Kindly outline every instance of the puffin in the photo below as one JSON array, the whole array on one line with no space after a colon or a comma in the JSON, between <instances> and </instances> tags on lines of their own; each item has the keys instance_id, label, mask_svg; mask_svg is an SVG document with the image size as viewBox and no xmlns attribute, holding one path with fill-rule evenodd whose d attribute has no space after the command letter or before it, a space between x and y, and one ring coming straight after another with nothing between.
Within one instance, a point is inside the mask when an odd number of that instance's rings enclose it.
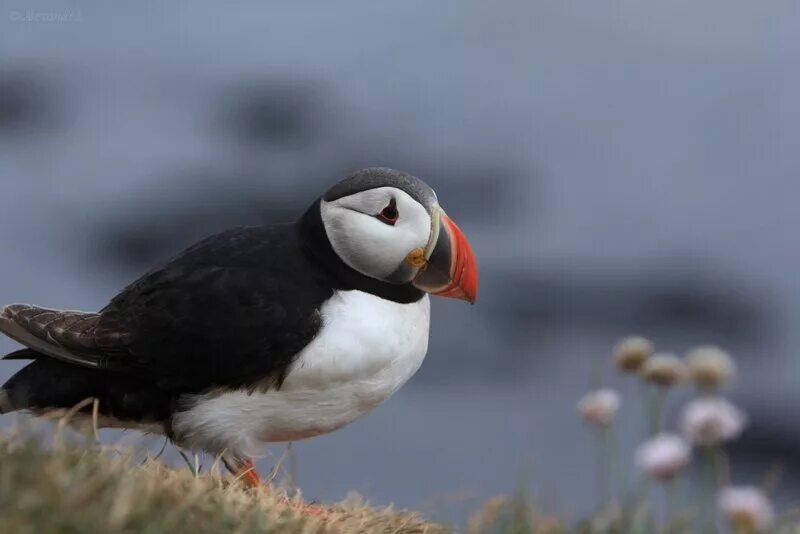
<instances>
[{"instance_id":1,"label":"puffin","mask_svg":"<svg viewBox=\"0 0 800 534\"><path fill-rule=\"evenodd\" d=\"M294 223L233 228L203 239L131 283L98 312L58 310L20 303L0 307L0 331L25 347L2 358L32 360L0 387L0 413L24 410L34 415L71 414L70 424L136 429L165 436L179 447L220 457L228 469L253 486L261 483L253 462L267 443L293 441L332 432L368 413L399 389L419 369L429 346L430 294L476 302L479 276L474 252L463 232L439 205L435 191L421 179L399 170L372 166L354 173L327 190Z\"/></svg>"}]
</instances>

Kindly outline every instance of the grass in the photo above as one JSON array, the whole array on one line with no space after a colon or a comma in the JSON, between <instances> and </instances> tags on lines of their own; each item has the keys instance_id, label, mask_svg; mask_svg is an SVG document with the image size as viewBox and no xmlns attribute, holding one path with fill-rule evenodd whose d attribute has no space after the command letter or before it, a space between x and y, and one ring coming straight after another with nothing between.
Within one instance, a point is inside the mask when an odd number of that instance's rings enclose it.
<instances>
[{"instance_id":1,"label":"grass","mask_svg":"<svg viewBox=\"0 0 800 534\"><path fill-rule=\"evenodd\" d=\"M327 513L322 517L313 516L300 510L306 503L298 496L290 496L275 486L250 489L215 468L195 476L187 467L173 468L151 458L136 461L134 451L59 439L50 444L47 440L20 433L0 436L0 531L18 534L82 533L135 533L152 534L189 532L194 533L326 533L347 532L412 534L445 532L446 527L425 521L413 513L370 507L358 499L340 503L317 505Z\"/></svg>"}]
</instances>

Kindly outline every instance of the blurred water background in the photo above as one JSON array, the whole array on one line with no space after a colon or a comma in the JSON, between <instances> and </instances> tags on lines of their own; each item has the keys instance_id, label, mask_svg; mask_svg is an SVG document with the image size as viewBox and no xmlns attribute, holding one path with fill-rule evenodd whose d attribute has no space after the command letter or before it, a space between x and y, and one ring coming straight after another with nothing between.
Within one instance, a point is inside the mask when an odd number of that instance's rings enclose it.
<instances>
[{"instance_id":1,"label":"blurred water background","mask_svg":"<svg viewBox=\"0 0 800 534\"><path fill-rule=\"evenodd\" d=\"M334 181L367 164L390 166L413 172L436 188L443 205L471 238L481 266L481 292L476 307L436 299L428 359L412 382L370 416L330 435L295 444L299 484L310 498L338 499L355 489L377 503L395 503L457 516L479 499L530 485L550 509L571 516L587 510L595 501L593 437L574 416L574 402L591 383L603 380L628 392L620 426L627 460L643 430L636 388L611 376L610 345L627 333L647 334L663 350L681 352L698 343L717 343L733 352L741 371L732 395L752 415L752 425L735 449L735 481L756 480L777 461L786 467L780 499L800 498L800 387L799 166L800 12L795 2L727 0L670 3L526 1L266 3L172 2L59 2L2 0L0 26L0 303L29 302L55 307L96 310L130 280L202 236L229 226L291 220ZM21 367L19 361L0 365L0 380ZM16 348L3 337L0 353Z\"/></svg>"}]
</instances>

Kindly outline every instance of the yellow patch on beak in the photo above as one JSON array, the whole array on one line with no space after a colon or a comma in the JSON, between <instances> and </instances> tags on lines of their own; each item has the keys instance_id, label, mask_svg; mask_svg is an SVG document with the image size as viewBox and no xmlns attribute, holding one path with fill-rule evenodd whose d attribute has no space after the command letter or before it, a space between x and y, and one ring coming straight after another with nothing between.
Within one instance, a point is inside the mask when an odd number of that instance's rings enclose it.
<instances>
[{"instance_id":1,"label":"yellow patch on beak","mask_svg":"<svg viewBox=\"0 0 800 534\"><path fill-rule=\"evenodd\" d=\"M427 264L427 260L425 257L425 250L420 247L414 249L406 256L405 261L411 265L418 268L424 268Z\"/></svg>"}]
</instances>

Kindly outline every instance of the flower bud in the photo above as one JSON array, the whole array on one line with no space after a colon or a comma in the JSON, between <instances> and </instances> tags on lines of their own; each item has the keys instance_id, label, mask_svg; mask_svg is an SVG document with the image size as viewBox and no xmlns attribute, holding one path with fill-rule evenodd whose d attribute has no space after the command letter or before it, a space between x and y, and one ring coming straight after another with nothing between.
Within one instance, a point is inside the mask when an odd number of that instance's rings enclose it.
<instances>
[{"instance_id":1,"label":"flower bud","mask_svg":"<svg viewBox=\"0 0 800 534\"><path fill-rule=\"evenodd\" d=\"M681 416L681 425L683 432L692 442L702 446L711 446L719 444L735 439L740 435L747 423L746 415L738 408L723 398L719 397L712 398L700 398L693 400L686 405Z\"/></svg>"},{"instance_id":2,"label":"flower bud","mask_svg":"<svg viewBox=\"0 0 800 534\"><path fill-rule=\"evenodd\" d=\"M725 386L731 379L735 372L735 365L728 353L716 347L710 346L703 346L693 349L688 353L686 361L688 366L691 379L698 388L715 390Z\"/></svg>"},{"instance_id":3,"label":"flower bud","mask_svg":"<svg viewBox=\"0 0 800 534\"><path fill-rule=\"evenodd\" d=\"M640 372L644 380L649 383L665 387L669 387L677 384L685 380L687 373L685 364L677 357L671 354L657 354L646 360Z\"/></svg>"},{"instance_id":4,"label":"flower bud","mask_svg":"<svg viewBox=\"0 0 800 534\"><path fill-rule=\"evenodd\" d=\"M750 486L724 488L719 494L719 506L721 511L736 532L758 532L767 530L774 520L774 513L773 508L768 498L760 489Z\"/></svg>"},{"instance_id":5,"label":"flower bud","mask_svg":"<svg viewBox=\"0 0 800 534\"><path fill-rule=\"evenodd\" d=\"M688 464L690 457L690 447L680 436L669 434L660 434L648 440L639 447L636 454L636 463L638 468L654 479L668 480L674 477Z\"/></svg>"},{"instance_id":6,"label":"flower bud","mask_svg":"<svg viewBox=\"0 0 800 534\"><path fill-rule=\"evenodd\" d=\"M601 389L586 394L579 401L577 407L579 413L584 420L591 425L599 427L605 427L611 424L620 405L620 397L616 391L609 389Z\"/></svg>"},{"instance_id":7,"label":"flower bud","mask_svg":"<svg viewBox=\"0 0 800 534\"><path fill-rule=\"evenodd\" d=\"M614 347L613 355L616 368L623 373L629 373L638 371L644 363L653 353L654 349L652 343L648 340L642 337L631 336L623 339Z\"/></svg>"}]
</instances>

